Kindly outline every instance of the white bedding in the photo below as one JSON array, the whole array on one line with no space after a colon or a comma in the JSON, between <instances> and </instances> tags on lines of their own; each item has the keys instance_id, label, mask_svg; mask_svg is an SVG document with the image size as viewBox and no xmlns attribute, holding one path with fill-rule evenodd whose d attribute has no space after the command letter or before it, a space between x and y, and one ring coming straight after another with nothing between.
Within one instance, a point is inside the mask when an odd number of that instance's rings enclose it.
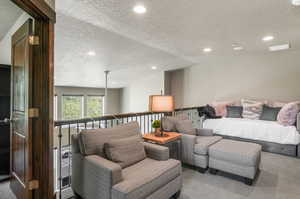
<instances>
[{"instance_id":1,"label":"white bedding","mask_svg":"<svg viewBox=\"0 0 300 199\"><path fill-rule=\"evenodd\" d=\"M283 126L273 121L254 120L241 118L223 118L219 119L208 119L204 121L203 126L205 128L213 129L215 133L222 135L226 135L249 139L258 140L277 143L282 144L287 144L298 145L300 142L300 135L295 126Z\"/></svg>"}]
</instances>

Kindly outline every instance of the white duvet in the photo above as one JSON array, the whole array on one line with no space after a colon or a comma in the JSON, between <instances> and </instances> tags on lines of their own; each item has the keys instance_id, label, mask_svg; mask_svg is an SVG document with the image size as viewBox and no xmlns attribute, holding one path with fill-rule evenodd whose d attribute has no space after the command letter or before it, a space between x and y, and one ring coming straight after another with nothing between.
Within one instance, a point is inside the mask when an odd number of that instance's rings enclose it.
<instances>
[{"instance_id":1,"label":"white duvet","mask_svg":"<svg viewBox=\"0 0 300 199\"><path fill-rule=\"evenodd\" d=\"M208 119L204 121L203 126L205 128L213 129L215 133L222 135L226 135L249 139L258 140L277 143L282 144L287 144L298 145L300 142L300 135L295 126L283 126L273 121L253 120L249 119L235 118L222 118L220 119Z\"/></svg>"}]
</instances>

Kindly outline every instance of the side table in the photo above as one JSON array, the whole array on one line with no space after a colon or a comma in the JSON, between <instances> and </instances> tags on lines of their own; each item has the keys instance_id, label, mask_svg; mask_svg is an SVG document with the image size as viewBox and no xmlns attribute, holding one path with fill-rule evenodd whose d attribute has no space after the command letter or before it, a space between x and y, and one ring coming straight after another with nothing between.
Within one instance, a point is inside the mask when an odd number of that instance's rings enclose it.
<instances>
[{"instance_id":1,"label":"side table","mask_svg":"<svg viewBox=\"0 0 300 199\"><path fill-rule=\"evenodd\" d=\"M176 132L164 132L165 137L158 137L153 134L155 133L144 134L143 137L144 141L147 142L157 144L163 146L168 147L170 152L170 158L181 160L181 134Z\"/></svg>"}]
</instances>

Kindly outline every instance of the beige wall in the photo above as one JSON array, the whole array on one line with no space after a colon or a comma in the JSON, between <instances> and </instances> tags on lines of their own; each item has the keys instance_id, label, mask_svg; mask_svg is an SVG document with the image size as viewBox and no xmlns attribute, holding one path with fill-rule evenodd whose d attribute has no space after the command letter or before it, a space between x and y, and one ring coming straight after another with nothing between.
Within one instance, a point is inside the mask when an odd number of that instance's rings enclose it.
<instances>
[{"instance_id":1,"label":"beige wall","mask_svg":"<svg viewBox=\"0 0 300 199\"><path fill-rule=\"evenodd\" d=\"M55 95L57 95L57 101L58 111L57 116L58 116L57 120L61 120L62 116L61 110L62 100L62 95L85 95L83 96L92 95L104 95L105 93L105 89L103 88L92 88L72 87L56 86L55 89ZM120 95L121 89L108 89L108 97L107 102L104 109L105 110L104 114L116 114L120 113L121 109Z\"/></svg>"},{"instance_id":2,"label":"beige wall","mask_svg":"<svg viewBox=\"0 0 300 199\"><path fill-rule=\"evenodd\" d=\"M171 92L175 97L177 108L181 107L202 105L210 102L214 100L225 100L240 99L244 97L258 99L277 100L288 101L300 99L300 52L291 50L289 51L275 52L262 55L241 55L222 57L218 57L208 56L204 58L202 63L187 68L183 70L173 71L171 77Z\"/></svg>"},{"instance_id":3,"label":"beige wall","mask_svg":"<svg viewBox=\"0 0 300 199\"><path fill-rule=\"evenodd\" d=\"M164 73L162 72L157 72L157 73L149 75L143 75L142 78L138 78L138 79L132 82L126 87L122 89L121 100L122 113L137 112L144 112L149 110L149 96L152 95L156 95L161 93L161 90L164 90Z\"/></svg>"},{"instance_id":4,"label":"beige wall","mask_svg":"<svg viewBox=\"0 0 300 199\"><path fill-rule=\"evenodd\" d=\"M25 12L23 12L20 17L16 20L15 24L11 27L7 33L2 39L0 42L0 64L1 64L11 65L11 38L14 33L30 18L32 18Z\"/></svg>"}]
</instances>

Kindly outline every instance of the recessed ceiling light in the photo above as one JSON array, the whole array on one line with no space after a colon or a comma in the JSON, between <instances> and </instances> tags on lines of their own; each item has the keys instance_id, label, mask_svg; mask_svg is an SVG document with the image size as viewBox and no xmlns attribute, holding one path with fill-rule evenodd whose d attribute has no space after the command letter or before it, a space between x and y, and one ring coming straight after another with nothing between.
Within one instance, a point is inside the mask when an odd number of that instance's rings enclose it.
<instances>
[{"instance_id":1,"label":"recessed ceiling light","mask_svg":"<svg viewBox=\"0 0 300 199\"><path fill-rule=\"evenodd\" d=\"M146 13L147 10L145 6L141 5L136 5L135 7L134 5L133 11L138 14L142 14Z\"/></svg>"},{"instance_id":2,"label":"recessed ceiling light","mask_svg":"<svg viewBox=\"0 0 300 199\"><path fill-rule=\"evenodd\" d=\"M268 35L270 36L266 36L261 39L264 41L270 41L274 40L274 36Z\"/></svg>"},{"instance_id":3,"label":"recessed ceiling light","mask_svg":"<svg viewBox=\"0 0 300 199\"><path fill-rule=\"evenodd\" d=\"M153 70L157 70L157 66L152 66L151 69Z\"/></svg>"},{"instance_id":4,"label":"recessed ceiling light","mask_svg":"<svg viewBox=\"0 0 300 199\"><path fill-rule=\"evenodd\" d=\"M87 54L90 56L95 56L96 55L95 51L89 51Z\"/></svg>"},{"instance_id":5,"label":"recessed ceiling light","mask_svg":"<svg viewBox=\"0 0 300 199\"><path fill-rule=\"evenodd\" d=\"M287 50L291 48L291 46L288 42L288 44L277 45L271 46L269 47L269 51L276 51Z\"/></svg>"},{"instance_id":6,"label":"recessed ceiling light","mask_svg":"<svg viewBox=\"0 0 300 199\"><path fill-rule=\"evenodd\" d=\"M212 51L212 49L210 48L205 48L204 47L203 52L207 53Z\"/></svg>"},{"instance_id":7,"label":"recessed ceiling light","mask_svg":"<svg viewBox=\"0 0 300 199\"><path fill-rule=\"evenodd\" d=\"M238 51L245 49L241 46L235 46L234 45L233 50Z\"/></svg>"},{"instance_id":8,"label":"recessed ceiling light","mask_svg":"<svg viewBox=\"0 0 300 199\"><path fill-rule=\"evenodd\" d=\"M292 4L295 6L300 6L300 0L292 0Z\"/></svg>"}]
</instances>

